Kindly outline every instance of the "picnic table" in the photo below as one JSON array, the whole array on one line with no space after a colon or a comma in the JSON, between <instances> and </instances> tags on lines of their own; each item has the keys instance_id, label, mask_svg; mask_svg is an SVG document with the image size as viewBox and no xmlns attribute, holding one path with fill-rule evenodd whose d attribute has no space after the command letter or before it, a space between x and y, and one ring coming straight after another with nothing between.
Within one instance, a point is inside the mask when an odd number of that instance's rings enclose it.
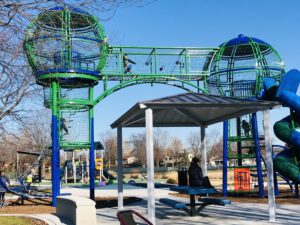
<instances>
[{"instance_id":1,"label":"picnic table","mask_svg":"<svg viewBox=\"0 0 300 225\"><path fill-rule=\"evenodd\" d=\"M210 194L214 194L218 192L215 188L190 187L188 186L174 186L176 187L171 187L170 190L173 191L178 192L182 194L186 194L190 196L190 201L191 202L187 203L180 202L176 200L166 198L162 198L161 197L160 202L166 204L175 208L184 210L187 214L191 216L195 216L204 208L208 205L221 205L223 206L232 203L228 200L224 199L207 197L203 197L199 198L197 204L196 201L196 196L200 195L201 196L206 196Z\"/></svg>"}]
</instances>

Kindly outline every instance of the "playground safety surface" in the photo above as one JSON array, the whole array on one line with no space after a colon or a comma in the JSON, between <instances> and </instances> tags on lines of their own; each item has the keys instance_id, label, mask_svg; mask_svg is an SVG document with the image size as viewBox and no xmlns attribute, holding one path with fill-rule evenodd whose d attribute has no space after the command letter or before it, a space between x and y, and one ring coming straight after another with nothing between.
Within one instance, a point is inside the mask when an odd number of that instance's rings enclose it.
<instances>
[{"instance_id":1,"label":"playground safety surface","mask_svg":"<svg viewBox=\"0 0 300 225\"><path fill-rule=\"evenodd\" d=\"M20 203L16 203L16 201L10 201L8 205L4 207L0 208L0 214L34 214L55 213L56 211L55 207L50 206L51 202L51 199L43 199L43 201L35 199L36 200L24 200L24 205L20 205ZM99 209L101 208L116 207L118 203L117 202L117 197L97 197L96 200L96 208ZM127 205L137 203L142 200L141 198L133 197L124 197L124 205Z\"/></svg>"}]
</instances>

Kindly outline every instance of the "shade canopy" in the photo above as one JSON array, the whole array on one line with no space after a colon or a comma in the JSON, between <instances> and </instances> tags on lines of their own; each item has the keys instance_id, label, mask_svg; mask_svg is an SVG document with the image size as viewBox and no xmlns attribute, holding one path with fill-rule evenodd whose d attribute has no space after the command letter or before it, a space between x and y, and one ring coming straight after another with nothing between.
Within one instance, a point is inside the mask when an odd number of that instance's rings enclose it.
<instances>
[{"instance_id":1,"label":"shade canopy","mask_svg":"<svg viewBox=\"0 0 300 225\"><path fill-rule=\"evenodd\" d=\"M193 127L206 126L226 120L238 117L255 112L273 108L280 105L280 102L255 100L249 100L225 97L194 93L185 93L177 95L141 102L137 103L112 124L111 125L112 128L121 127L145 127L145 110L149 108L153 109L153 127Z\"/></svg>"}]
</instances>

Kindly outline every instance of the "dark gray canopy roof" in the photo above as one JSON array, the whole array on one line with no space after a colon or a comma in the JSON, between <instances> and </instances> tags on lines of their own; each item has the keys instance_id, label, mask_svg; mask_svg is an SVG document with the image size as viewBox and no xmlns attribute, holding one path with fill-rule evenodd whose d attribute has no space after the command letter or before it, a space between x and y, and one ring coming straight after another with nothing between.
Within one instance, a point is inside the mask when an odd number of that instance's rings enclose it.
<instances>
[{"instance_id":1,"label":"dark gray canopy roof","mask_svg":"<svg viewBox=\"0 0 300 225\"><path fill-rule=\"evenodd\" d=\"M146 101L140 102L136 104L112 124L111 127L115 128L120 126L125 127L145 127L145 110L149 108L153 109L153 126L158 127L191 127L206 126L226 120L255 112L272 108L281 104L277 102L254 100L248 100L224 97L193 93L187 93Z\"/></svg>"}]
</instances>

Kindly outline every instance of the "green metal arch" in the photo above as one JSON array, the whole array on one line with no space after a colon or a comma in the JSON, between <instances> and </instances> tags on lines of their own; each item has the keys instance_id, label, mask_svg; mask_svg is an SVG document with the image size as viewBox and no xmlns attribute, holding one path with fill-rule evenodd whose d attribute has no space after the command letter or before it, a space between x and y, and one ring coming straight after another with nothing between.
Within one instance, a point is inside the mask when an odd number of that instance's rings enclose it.
<instances>
[{"instance_id":1,"label":"green metal arch","mask_svg":"<svg viewBox=\"0 0 300 225\"><path fill-rule=\"evenodd\" d=\"M183 86L183 85L168 83L170 81L180 82L189 86L189 87L197 89L199 93L200 92L206 93L208 92L204 89L187 81L186 81L172 77L162 77L167 80L157 80L157 78L147 80L143 77L139 78L138 78L131 80L125 81L106 90L94 100L93 105L94 106L96 105L102 100L106 97L113 93L117 91L134 85L145 84L151 83L152 84L163 84L176 87L191 92L195 92L188 88Z\"/></svg>"}]
</instances>

